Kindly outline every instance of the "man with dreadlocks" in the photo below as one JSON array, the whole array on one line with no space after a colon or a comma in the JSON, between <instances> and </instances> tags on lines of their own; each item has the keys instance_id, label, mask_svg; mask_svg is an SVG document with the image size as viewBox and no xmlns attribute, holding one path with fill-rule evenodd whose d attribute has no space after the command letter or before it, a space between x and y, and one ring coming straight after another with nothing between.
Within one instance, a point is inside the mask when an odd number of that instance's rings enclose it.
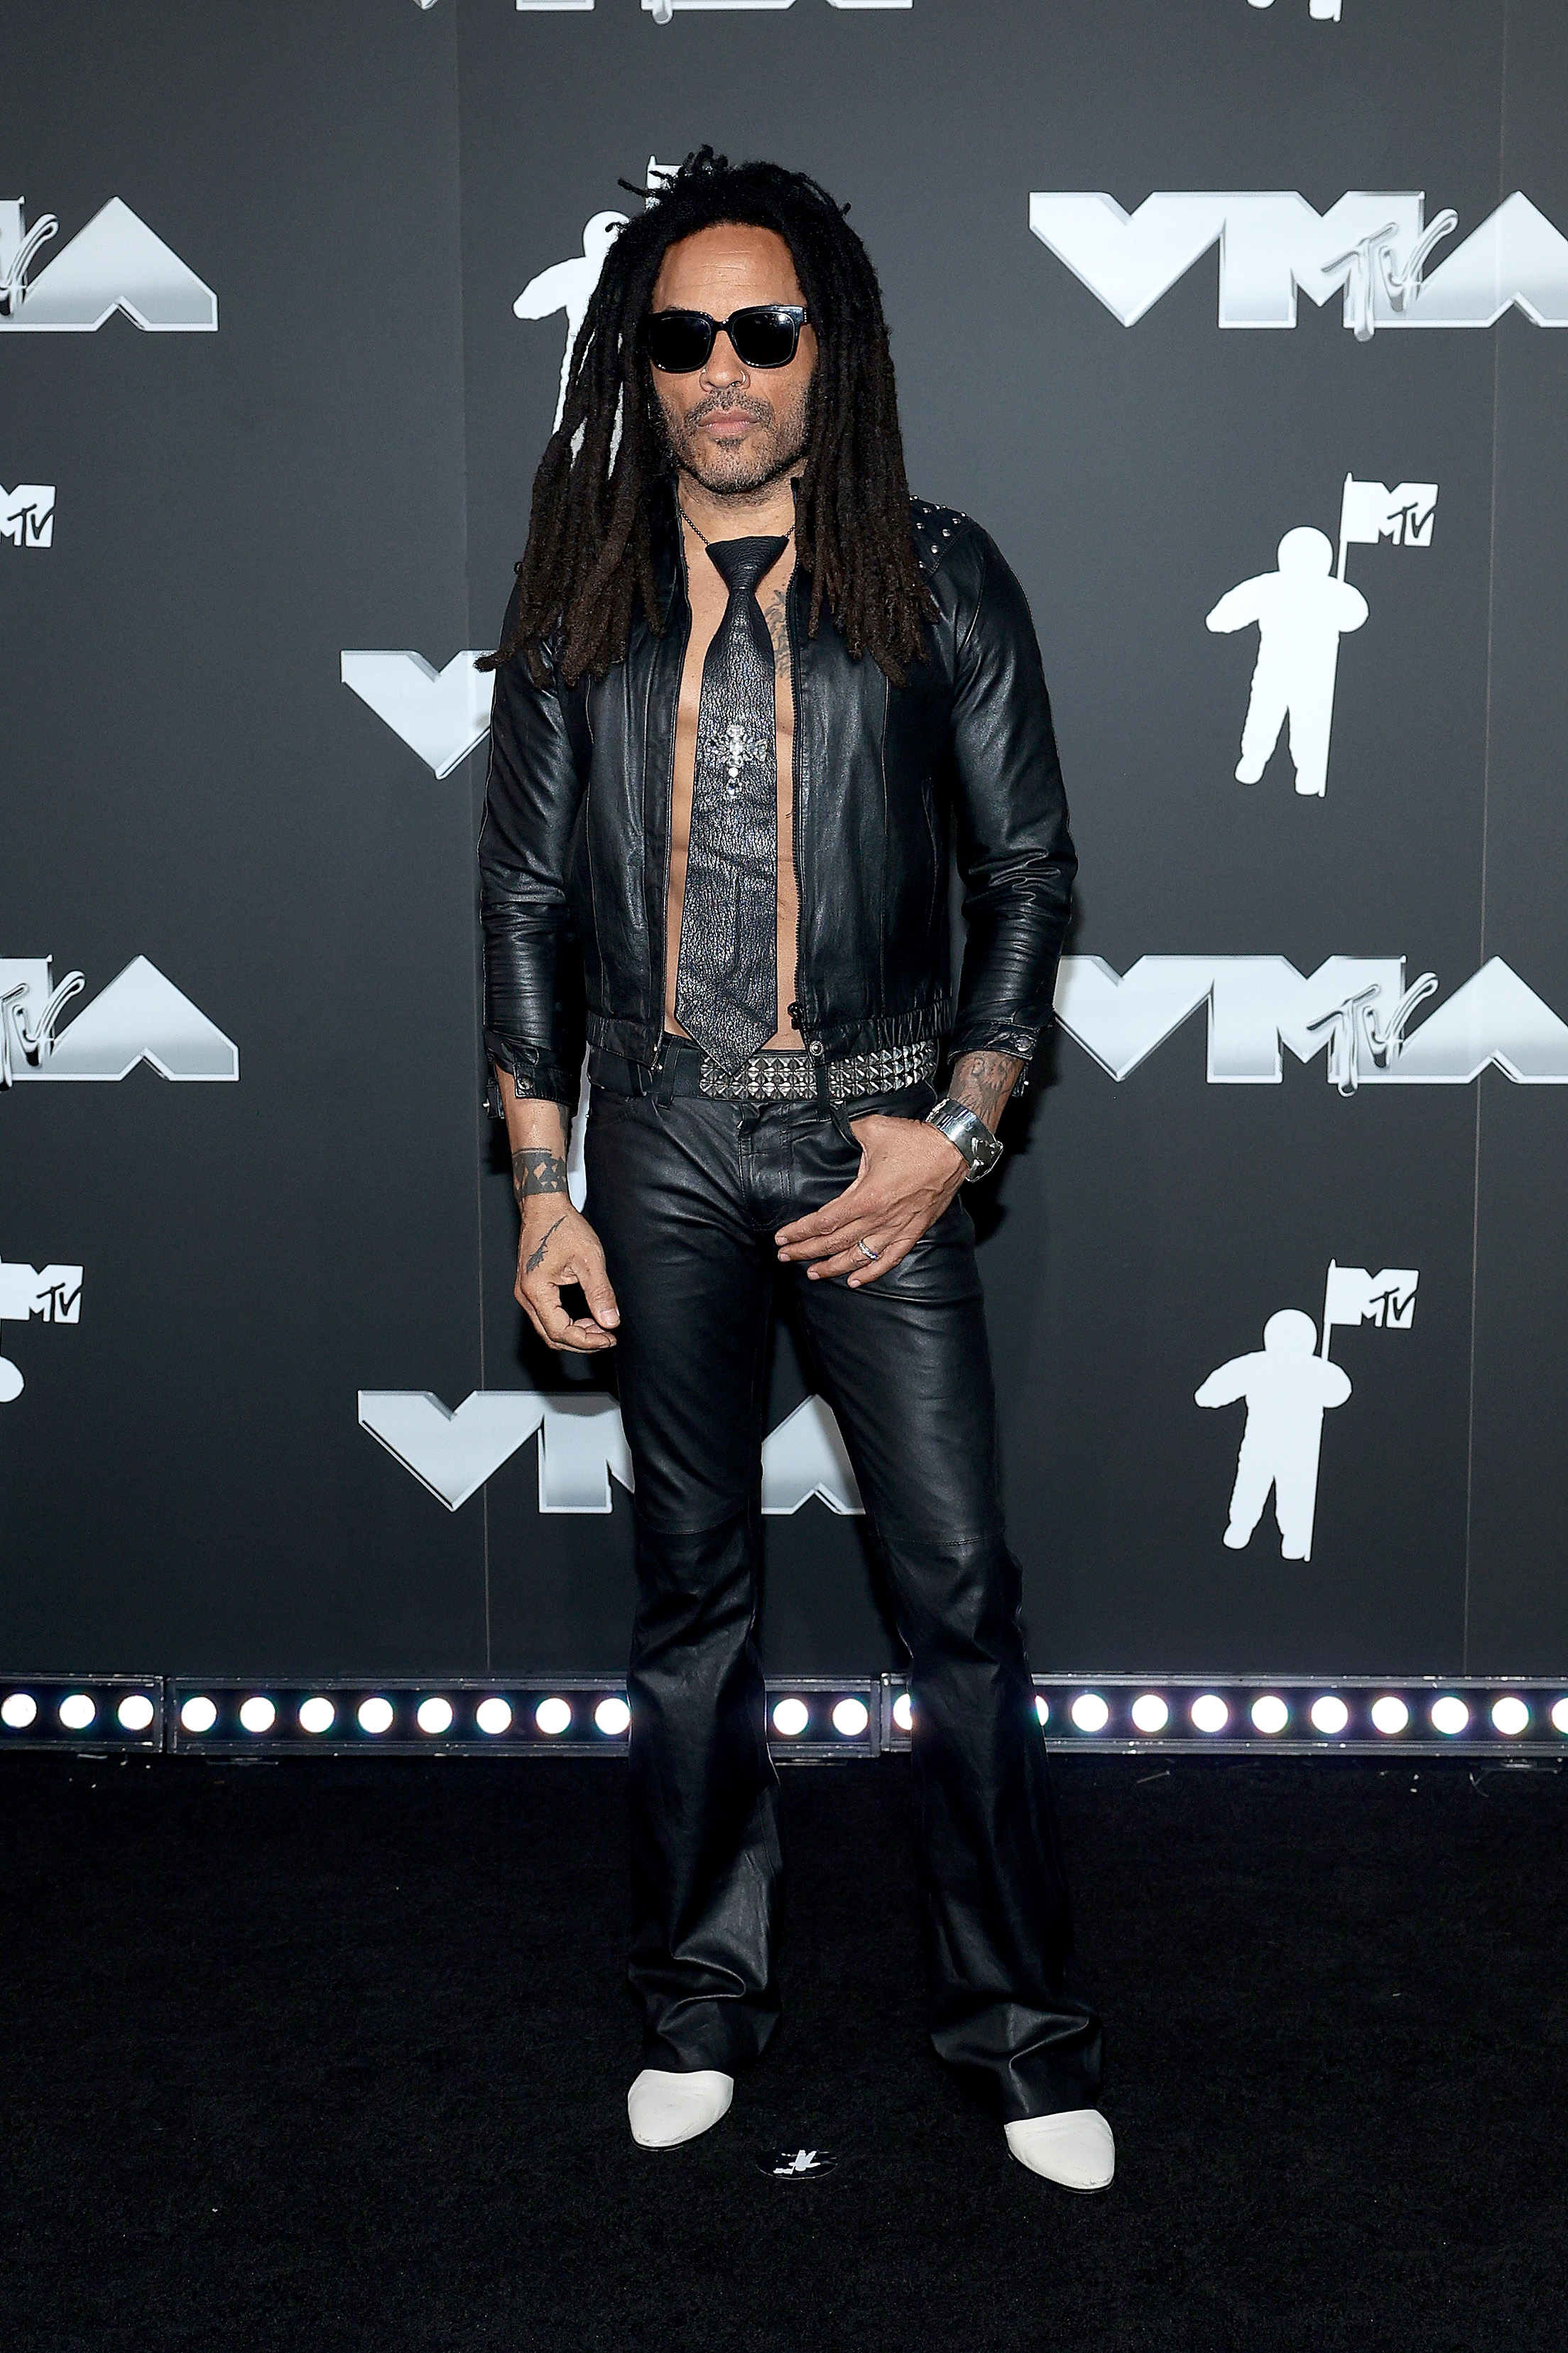
<instances>
[{"instance_id":1,"label":"man with dreadlocks","mask_svg":"<svg viewBox=\"0 0 1568 2353\"><path fill-rule=\"evenodd\" d=\"M1024 595L988 536L960 515L909 498L881 294L864 247L822 187L771 164L731 166L704 148L615 239L573 350L563 417L538 469L527 545L497 653L487 815L480 844L488 1049L510 1143L521 1223L516 1296L549 1345L588 1353L614 1349L633 1469L638 1599L628 1673L634 1925L628 1976L645 2013L644 2064L627 2095L634 2138L665 2148L709 2129L777 2023L773 1948L781 1867L763 1683L754 1640L766 1336L775 1269L785 1268L855 1468L910 1653L933 2047L1002 2116L1011 2153L1036 2172L1080 2190L1110 2181L1114 2149L1097 2099L1100 2026L1079 1983L1044 1748L1020 1628L1021 1577L1003 1534L992 1379L971 1225L958 1191L1001 1157L995 1125L1047 1027L1075 866L1039 653ZM585 1037L592 1081L586 1218L567 1197L568 1134ZM966 952L952 997L947 862L954 842L965 888Z\"/></svg>"}]
</instances>

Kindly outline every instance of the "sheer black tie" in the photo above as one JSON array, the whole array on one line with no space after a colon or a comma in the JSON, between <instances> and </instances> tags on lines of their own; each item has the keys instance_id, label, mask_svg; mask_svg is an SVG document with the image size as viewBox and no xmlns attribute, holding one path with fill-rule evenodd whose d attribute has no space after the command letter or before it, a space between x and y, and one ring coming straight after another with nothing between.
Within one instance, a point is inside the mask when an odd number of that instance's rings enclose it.
<instances>
[{"instance_id":1,"label":"sheer black tie","mask_svg":"<svg viewBox=\"0 0 1568 2353\"><path fill-rule=\"evenodd\" d=\"M773 649L755 590L784 552L785 537L742 539L709 544L708 553L729 589L729 604L703 660L688 854L677 972L676 1015L684 1029L725 1070L733 1071L764 1046L777 1030L777 767Z\"/></svg>"}]
</instances>

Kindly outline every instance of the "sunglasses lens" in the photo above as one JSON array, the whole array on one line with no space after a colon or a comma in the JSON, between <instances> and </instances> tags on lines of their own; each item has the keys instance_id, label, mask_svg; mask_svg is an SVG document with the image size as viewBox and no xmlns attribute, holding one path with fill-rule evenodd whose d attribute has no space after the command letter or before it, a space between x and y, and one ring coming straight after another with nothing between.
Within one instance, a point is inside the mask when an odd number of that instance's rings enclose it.
<instances>
[{"instance_id":1,"label":"sunglasses lens","mask_svg":"<svg viewBox=\"0 0 1568 2353\"><path fill-rule=\"evenodd\" d=\"M789 314L773 309L759 308L737 313L731 323L731 340L738 357L745 366L766 369L787 364L795 355L799 332Z\"/></svg>"},{"instance_id":2,"label":"sunglasses lens","mask_svg":"<svg viewBox=\"0 0 1568 2353\"><path fill-rule=\"evenodd\" d=\"M709 356L714 333L710 324L700 313L669 310L651 315L647 322L646 348L651 364L661 372L689 374L701 367Z\"/></svg>"}]
</instances>

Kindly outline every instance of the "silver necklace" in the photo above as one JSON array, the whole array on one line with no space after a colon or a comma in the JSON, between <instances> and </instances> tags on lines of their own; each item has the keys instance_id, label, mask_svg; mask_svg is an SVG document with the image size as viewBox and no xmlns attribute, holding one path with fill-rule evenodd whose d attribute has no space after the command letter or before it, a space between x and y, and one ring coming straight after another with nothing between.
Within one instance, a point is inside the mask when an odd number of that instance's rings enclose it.
<instances>
[{"instance_id":1,"label":"silver necklace","mask_svg":"<svg viewBox=\"0 0 1568 2353\"><path fill-rule=\"evenodd\" d=\"M714 543L705 536L690 517L684 506L684 502L678 498L678 503L683 521L701 543L705 550ZM788 531L784 536L786 542L795 536L795 526L793 522Z\"/></svg>"}]
</instances>

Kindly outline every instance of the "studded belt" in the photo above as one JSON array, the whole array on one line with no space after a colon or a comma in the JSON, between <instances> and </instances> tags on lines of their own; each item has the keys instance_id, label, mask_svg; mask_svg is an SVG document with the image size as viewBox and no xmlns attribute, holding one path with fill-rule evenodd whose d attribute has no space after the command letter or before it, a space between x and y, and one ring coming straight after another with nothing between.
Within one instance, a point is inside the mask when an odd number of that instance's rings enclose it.
<instances>
[{"instance_id":1,"label":"studded belt","mask_svg":"<svg viewBox=\"0 0 1568 2353\"><path fill-rule=\"evenodd\" d=\"M700 1093L712 1099L768 1103L805 1102L816 1100L818 1057L807 1050L780 1050L762 1051L731 1073L705 1055L701 1057L699 1077ZM826 1063L827 1092L832 1103L840 1103L868 1095L897 1092L934 1078L940 1054L936 1040L927 1039L843 1057Z\"/></svg>"}]
</instances>

